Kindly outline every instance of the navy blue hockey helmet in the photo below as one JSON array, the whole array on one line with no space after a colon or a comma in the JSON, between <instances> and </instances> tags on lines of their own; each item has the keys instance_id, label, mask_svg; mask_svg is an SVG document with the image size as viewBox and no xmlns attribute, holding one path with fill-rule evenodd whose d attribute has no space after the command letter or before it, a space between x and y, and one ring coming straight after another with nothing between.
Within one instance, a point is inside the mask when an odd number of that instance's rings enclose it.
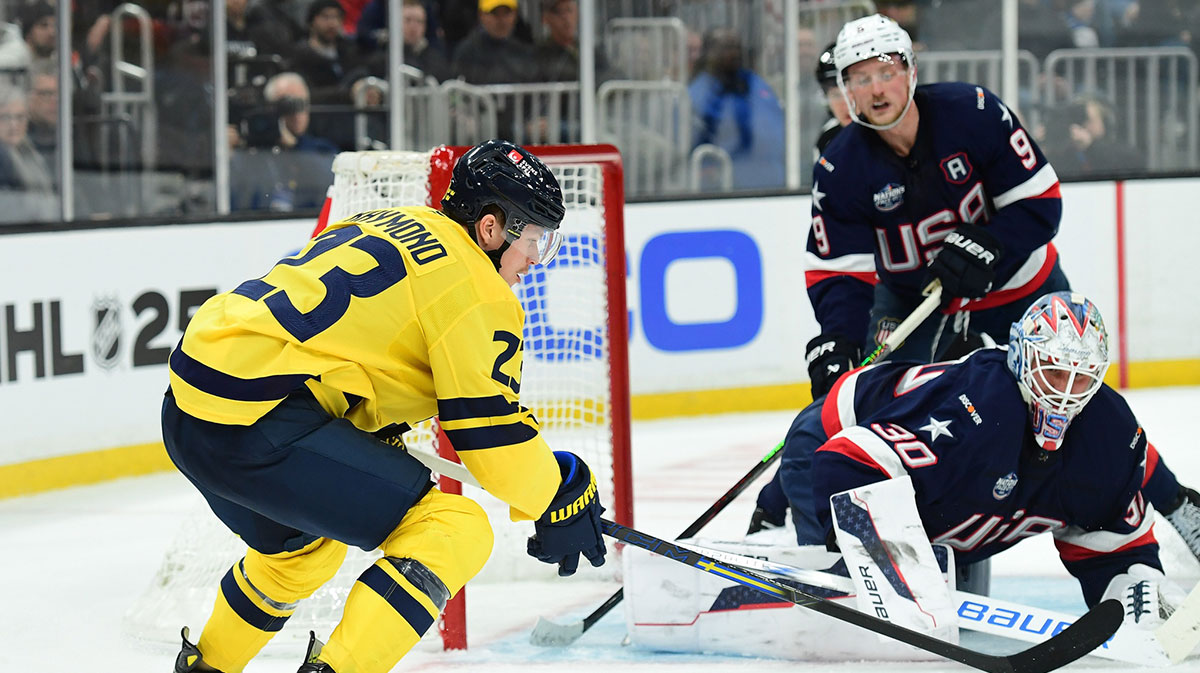
<instances>
[{"instance_id":1,"label":"navy blue hockey helmet","mask_svg":"<svg viewBox=\"0 0 1200 673\"><path fill-rule=\"evenodd\" d=\"M828 45L818 58L815 70L815 77L820 86L827 88L837 88L837 69L834 58L834 50L836 46L836 42Z\"/></svg>"},{"instance_id":2,"label":"navy blue hockey helmet","mask_svg":"<svg viewBox=\"0 0 1200 673\"><path fill-rule=\"evenodd\" d=\"M474 233L474 226L487 206L496 206L504 212L506 244L492 256L498 267L499 254L520 238L529 224L542 229L536 239L540 263L549 263L562 241L558 230L565 213L561 189L555 176L543 162L525 149L505 140L490 140L474 147L461 157L453 168L448 189L442 200L442 209L445 214Z\"/></svg>"}]
</instances>

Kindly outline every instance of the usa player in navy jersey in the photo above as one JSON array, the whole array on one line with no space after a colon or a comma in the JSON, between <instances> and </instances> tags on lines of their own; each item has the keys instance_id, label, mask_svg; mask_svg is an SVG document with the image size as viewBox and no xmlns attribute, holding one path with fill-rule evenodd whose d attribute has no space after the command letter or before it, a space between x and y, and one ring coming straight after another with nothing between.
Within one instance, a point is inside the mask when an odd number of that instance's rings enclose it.
<instances>
[{"instance_id":1,"label":"usa player in navy jersey","mask_svg":"<svg viewBox=\"0 0 1200 673\"><path fill-rule=\"evenodd\" d=\"M930 541L949 544L959 565L981 561L1035 534L1051 532L1064 565L1080 582L1088 606L1110 596L1126 602L1128 618L1143 626L1158 623L1160 590L1167 591L1168 603L1180 596L1164 583L1153 530L1154 508L1143 495L1152 444L1121 395L1101 382L1109 365L1107 332L1096 306L1078 293L1056 292L1038 299L1011 328L1008 347L979 349L953 362L888 361L858 369L839 379L831 391L801 412L789 430L780 470L800 544L830 543L834 535L830 499L834 494L890 479L911 477L919 520Z\"/></svg>"},{"instance_id":2,"label":"usa player in navy jersey","mask_svg":"<svg viewBox=\"0 0 1200 673\"><path fill-rule=\"evenodd\" d=\"M822 334L809 345L809 363L815 396L824 393L870 341L880 343L922 300L921 292L932 279L940 280L947 303L941 317L927 321L894 354L897 358L934 360L967 325L1000 340L1034 297L1069 287L1052 243L1061 215L1058 177L1014 112L986 88L964 83L916 84L918 69L909 35L892 20L876 14L850 22L840 32L834 50L836 76L853 120L827 147L815 165L811 224L805 260L807 290Z\"/></svg>"},{"instance_id":3,"label":"usa player in navy jersey","mask_svg":"<svg viewBox=\"0 0 1200 673\"><path fill-rule=\"evenodd\" d=\"M892 356L928 362L944 356L972 330L1003 342L1011 325L1034 297L1070 288L1052 241L1062 212L1057 175L1011 109L985 88L960 82L916 86L918 70L909 35L892 20L876 14L846 23L834 46L836 74L854 121L832 140L814 167L812 218L805 259L807 290L822 332L806 346L813 399L825 394L839 377L860 362L865 342L882 343L892 329L922 301L921 291L933 278L940 281L948 302L941 316L925 321ZM1145 494L1160 512L1177 513L1178 527L1195 555L1200 556L1200 496L1182 486L1152 451ZM762 490L750 529L783 522L783 504L776 485Z\"/></svg>"}]
</instances>

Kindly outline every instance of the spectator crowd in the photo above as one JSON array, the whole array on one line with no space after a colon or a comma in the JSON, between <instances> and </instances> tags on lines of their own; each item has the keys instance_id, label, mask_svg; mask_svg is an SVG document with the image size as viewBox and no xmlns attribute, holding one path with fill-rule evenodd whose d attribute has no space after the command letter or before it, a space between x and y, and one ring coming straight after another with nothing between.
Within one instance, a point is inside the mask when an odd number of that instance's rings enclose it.
<instances>
[{"instance_id":1,"label":"spectator crowd","mask_svg":"<svg viewBox=\"0 0 1200 673\"><path fill-rule=\"evenodd\" d=\"M386 117L389 33L388 0L221 0L224 4L230 123L221 140L231 149L232 208L288 210L320 207L333 157L339 151L390 146ZM93 0L71 3L70 80L74 171L95 174L76 190L76 212L118 214L120 174L155 173L176 176L148 191L173 192L159 212L210 212L214 156L211 0ZM580 69L578 0L401 0L404 62L426 83L456 79L475 85L576 82ZM784 187L784 98L778 73L758 72L763 49L744 22L698 19L697 8L721 3L652 0L639 7L657 17L682 16L688 25L685 73L668 77L685 84L691 118L686 151L703 145L728 157L735 189L776 189ZM0 31L0 191L21 194L21 208L3 209L0 219L23 221L57 218L60 61L55 0L1 0ZM1019 46L1040 59L1057 48L1174 46L1195 49L1200 31L1200 4L1189 0L1020 0ZM1039 114L1033 128L1065 178L1146 169L1134 150L1115 138L1123 122L1117 102L1087 90ZM999 3L989 0L875 0L876 10L896 20L913 36L917 52L999 48ZM561 142L569 133L546 128L547 109L534 109L523 119L500 117L498 133L537 128L544 142ZM655 65L627 59L615 66L599 48L595 58L598 83L640 77L637 70ZM823 34L801 27L801 72L811 72ZM831 91L805 80L802 104L821 110ZM563 103L555 118L565 130L580 111ZM144 94L150 102L139 110L113 92ZM602 16L618 16L624 3L599 1ZM770 22L773 3L744 3L767 12L749 21ZM365 132L354 122L365 114L372 116Z\"/></svg>"}]
</instances>

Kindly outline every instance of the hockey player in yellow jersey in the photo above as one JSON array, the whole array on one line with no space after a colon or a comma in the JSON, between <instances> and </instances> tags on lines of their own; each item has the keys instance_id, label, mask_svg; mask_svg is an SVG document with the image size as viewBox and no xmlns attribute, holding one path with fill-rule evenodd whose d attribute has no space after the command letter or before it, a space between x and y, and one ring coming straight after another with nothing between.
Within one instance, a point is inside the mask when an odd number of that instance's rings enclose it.
<instances>
[{"instance_id":1,"label":"hockey player in yellow jersey","mask_svg":"<svg viewBox=\"0 0 1200 673\"><path fill-rule=\"evenodd\" d=\"M170 385L161 411L164 441L171 459L204 496L218 517L248 544L246 555L225 574L210 618L194 645L185 627L175 672L241 671L306 597L335 574L349 545L383 551L383 557L362 572L347 598L342 620L322 647L312 645L300 672L382 673L391 669L431 626L448 599L482 568L491 551L493 534L483 510L470 499L438 491L427 468L405 451L379 440L436 414L463 463L489 492L509 504L512 519L535 521L527 552L571 575L581 553L596 566L605 562L594 479L585 463L571 453L550 451L531 412L519 405L524 313L511 288L532 264L549 262L561 243L562 193L554 176L538 158L509 142L491 141L473 148L456 163L441 209L410 207L367 211L330 225L296 255L279 261L266 274L207 301L196 313L170 359Z\"/></svg>"}]
</instances>

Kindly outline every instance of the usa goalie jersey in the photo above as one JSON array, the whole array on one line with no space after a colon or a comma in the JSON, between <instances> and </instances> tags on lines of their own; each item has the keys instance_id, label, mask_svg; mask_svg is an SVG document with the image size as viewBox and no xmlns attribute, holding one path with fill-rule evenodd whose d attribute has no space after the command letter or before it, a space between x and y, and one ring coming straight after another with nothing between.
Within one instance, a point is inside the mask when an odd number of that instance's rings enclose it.
<instances>
[{"instance_id":1,"label":"usa goalie jersey","mask_svg":"<svg viewBox=\"0 0 1200 673\"><path fill-rule=\"evenodd\" d=\"M559 468L531 412L519 405L524 309L486 255L461 226L430 207L372 210L330 225L297 254L281 260L263 276L209 299L194 315L179 345L170 357L170 382L178 407L195 418L228 425L251 425L296 389L307 388L333 417L345 417L361 430L372 432L391 425L412 425L436 415L460 458L486 490L512 506L513 520L537 519L551 502L561 481Z\"/></svg>"},{"instance_id":2,"label":"usa goalie jersey","mask_svg":"<svg viewBox=\"0 0 1200 673\"><path fill-rule=\"evenodd\" d=\"M866 338L875 282L916 303L921 289L931 280L925 265L940 248L946 235L961 223L985 224L1004 246L992 292L967 304L966 309L979 310L1006 304L1031 294L1049 275L1058 256L1051 242L1057 231L1061 214L1058 177L1013 111L987 89L966 83L942 83L917 86L913 100L921 115L915 143L906 157L900 157L874 130L852 123L837 135L814 166L811 220L805 263L807 290L822 334L840 334L856 340ZM951 312L963 307L961 300L946 309Z\"/></svg>"},{"instance_id":3,"label":"usa goalie jersey","mask_svg":"<svg viewBox=\"0 0 1200 673\"><path fill-rule=\"evenodd\" d=\"M951 545L961 565L982 560L1037 534L1051 533L1066 569L1080 581L1088 605L1099 601L1111 578L1138 562L1161 570L1153 529L1153 510L1140 494L1149 446L1144 432L1120 394L1104 385L1067 428L1061 449L1045 452L1035 445L1026 404L1006 363L1005 348L978 350L961 361L927 364L888 362L859 369L841 378L824 401L821 420L829 440L814 453L812 481L816 518L827 533L832 529L829 496L845 490L903 475L912 477L919 516L931 541Z\"/></svg>"}]
</instances>

